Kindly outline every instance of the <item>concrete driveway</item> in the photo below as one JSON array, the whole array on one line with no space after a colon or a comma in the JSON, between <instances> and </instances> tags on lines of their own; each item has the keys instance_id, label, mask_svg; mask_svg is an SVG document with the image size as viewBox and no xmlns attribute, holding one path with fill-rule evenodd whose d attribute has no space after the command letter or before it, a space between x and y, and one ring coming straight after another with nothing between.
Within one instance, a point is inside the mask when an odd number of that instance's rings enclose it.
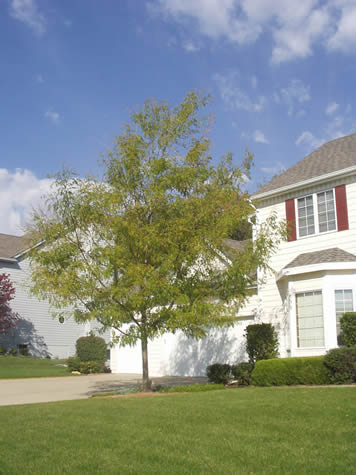
<instances>
[{"instance_id":1,"label":"concrete driveway","mask_svg":"<svg viewBox=\"0 0 356 475\"><path fill-rule=\"evenodd\" d=\"M141 375L137 374L101 374L82 376L26 379L6 380L0 380L0 406L36 403L81 399L85 399L96 393L116 391L122 389L139 385L141 381ZM166 385L201 383L206 381L206 378L176 377L164 377L156 378L152 378L155 384L168 384Z\"/></svg>"}]
</instances>

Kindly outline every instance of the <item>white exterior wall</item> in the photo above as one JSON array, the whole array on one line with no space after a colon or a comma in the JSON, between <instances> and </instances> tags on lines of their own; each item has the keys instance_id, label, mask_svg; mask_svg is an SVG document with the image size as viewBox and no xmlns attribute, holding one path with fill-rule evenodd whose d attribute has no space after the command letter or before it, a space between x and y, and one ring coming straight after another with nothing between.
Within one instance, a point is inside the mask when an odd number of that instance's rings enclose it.
<instances>
[{"instance_id":1,"label":"white exterior wall","mask_svg":"<svg viewBox=\"0 0 356 475\"><path fill-rule=\"evenodd\" d=\"M264 322L273 324L279 332L280 344L280 356L324 354L328 348L336 347L336 329L334 313L335 311L334 290L341 281L344 275L349 277L344 281L347 289L356 284L356 274L339 272L338 276L329 272L323 276L303 274L297 279L284 279L277 284L275 275L279 272L299 254L323 250L336 247L356 255L356 176L340 179L326 184L306 188L260 203L258 211L258 221L263 222L274 211L280 219L286 219L285 200L295 198L330 189L342 184L346 184L346 191L348 211L349 229L344 231L336 231L304 237L290 242L282 242L277 252L272 258L270 263L275 273L269 273L265 278L265 283L258 286L259 312L259 318ZM295 292L309 291L322 289L323 295L324 311L326 332L325 347L321 349L298 349L293 336L296 330L295 311ZM356 294L354 291L354 306L356 298Z\"/></svg>"},{"instance_id":2,"label":"white exterior wall","mask_svg":"<svg viewBox=\"0 0 356 475\"><path fill-rule=\"evenodd\" d=\"M254 317L257 307L257 295L253 295L239 313L239 318L233 327L221 329L214 329L210 331L207 337L200 340L196 340L186 337L181 331L174 334L168 333L149 342L148 347L149 373L151 377L168 375L185 376L206 376L206 366L215 363L236 363L247 360L244 333L246 326L254 322ZM123 347L115 346L111 351L111 368L113 373L119 373L142 374L141 348L139 343L133 347Z\"/></svg>"},{"instance_id":3,"label":"white exterior wall","mask_svg":"<svg viewBox=\"0 0 356 475\"><path fill-rule=\"evenodd\" d=\"M43 357L47 355L56 358L66 358L75 354L75 344L77 339L82 336L86 336L96 326L94 323L78 324L72 319L66 319L62 325L57 319L53 319L51 315L51 310L49 302L40 300L30 295L29 288L30 273L29 266L29 259L24 258L13 264L0 261L0 273L10 274L10 278L16 288L15 297L10 303L12 310L18 313L20 320L18 324L15 328L10 330L9 334L5 336L0 336L0 346L4 346L8 349L16 347L19 344L27 344L31 355ZM104 334L105 341L110 341L110 335Z\"/></svg>"}]
</instances>

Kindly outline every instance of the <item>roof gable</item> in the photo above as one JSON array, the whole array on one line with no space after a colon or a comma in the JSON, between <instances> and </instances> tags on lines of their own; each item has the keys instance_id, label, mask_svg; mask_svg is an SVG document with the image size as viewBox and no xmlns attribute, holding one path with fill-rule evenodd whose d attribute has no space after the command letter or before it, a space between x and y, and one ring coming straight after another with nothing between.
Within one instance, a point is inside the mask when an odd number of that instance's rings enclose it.
<instances>
[{"instance_id":1,"label":"roof gable","mask_svg":"<svg viewBox=\"0 0 356 475\"><path fill-rule=\"evenodd\" d=\"M256 193L256 195L263 193L271 192L280 188L295 185L300 182L352 167L356 165L356 133L348 136L342 137L326 143L313 152L305 158L260 188Z\"/></svg>"},{"instance_id":2,"label":"roof gable","mask_svg":"<svg viewBox=\"0 0 356 475\"><path fill-rule=\"evenodd\" d=\"M17 236L6 234L0 234L0 258L12 258L18 254L22 251L26 250L28 247L28 240L26 236Z\"/></svg>"}]
</instances>

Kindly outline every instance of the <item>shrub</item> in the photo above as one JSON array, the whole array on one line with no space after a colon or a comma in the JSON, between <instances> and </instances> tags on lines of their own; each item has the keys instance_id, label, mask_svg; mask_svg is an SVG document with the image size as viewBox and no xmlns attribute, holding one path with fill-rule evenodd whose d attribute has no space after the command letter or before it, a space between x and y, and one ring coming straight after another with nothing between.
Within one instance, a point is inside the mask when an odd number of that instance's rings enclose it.
<instances>
[{"instance_id":1,"label":"shrub","mask_svg":"<svg viewBox=\"0 0 356 475\"><path fill-rule=\"evenodd\" d=\"M102 365L96 361L82 361L80 364L80 373L86 374L101 373L102 371Z\"/></svg>"},{"instance_id":2,"label":"shrub","mask_svg":"<svg viewBox=\"0 0 356 475\"><path fill-rule=\"evenodd\" d=\"M0 355L6 355L7 351L5 347L0 347Z\"/></svg>"},{"instance_id":3,"label":"shrub","mask_svg":"<svg viewBox=\"0 0 356 475\"><path fill-rule=\"evenodd\" d=\"M340 326L342 331L342 335L345 346L350 347L356 345L356 312L346 312L341 316L340 321Z\"/></svg>"},{"instance_id":4,"label":"shrub","mask_svg":"<svg viewBox=\"0 0 356 475\"><path fill-rule=\"evenodd\" d=\"M109 366L103 365L102 366L102 371L100 372L107 373L111 373L111 368Z\"/></svg>"},{"instance_id":5,"label":"shrub","mask_svg":"<svg viewBox=\"0 0 356 475\"><path fill-rule=\"evenodd\" d=\"M252 384L259 386L273 386L296 385L320 385L327 384L331 382L328 372L323 364L324 356L315 356L313 357L300 357L266 360L257 362L252 373Z\"/></svg>"},{"instance_id":6,"label":"shrub","mask_svg":"<svg viewBox=\"0 0 356 475\"><path fill-rule=\"evenodd\" d=\"M9 350L8 354L12 356L17 356L18 352L18 349L17 348L13 348Z\"/></svg>"},{"instance_id":7,"label":"shrub","mask_svg":"<svg viewBox=\"0 0 356 475\"><path fill-rule=\"evenodd\" d=\"M256 324L248 325L245 332L246 342L246 349L250 362L254 364L257 361L275 358L278 356L278 337L274 327L270 324L263 323L261 324Z\"/></svg>"},{"instance_id":8,"label":"shrub","mask_svg":"<svg viewBox=\"0 0 356 475\"><path fill-rule=\"evenodd\" d=\"M76 352L78 356L82 362L95 361L104 364L106 360L107 351L107 347L106 343L104 339L97 336L91 335L86 337L81 337L77 340L76 345Z\"/></svg>"},{"instance_id":9,"label":"shrub","mask_svg":"<svg viewBox=\"0 0 356 475\"><path fill-rule=\"evenodd\" d=\"M231 371L234 379L238 381L240 383L238 384L249 385L251 384L251 376L253 369L253 365L252 363L242 362L242 363L234 365L231 366Z\"/></svg>"},{"instance_id":10,"label":"shrub","mask_svg":"<svg viewBox=\"0 0 356 475\"><path fill-rule=\"evenodd\" d=\"M71 357L69 357L66 362L69 371L80 371L80 358L75 356Z\"/></svg>"},{"instance_id":11,"label":"shrub","mask_svg":"<svg viewBox=\"0 0 356 475\"><path fill-rule=\"evenodd\" d=\"M330 350L327 354L324 359L324 364L329 374L330 379L332 383L339 384L348 384L356 382L356 346L348 348L337 348Z\"/></svg>"},{"instance_id":12,"label":"shrub","mask_svg":"<svg viewBox=\"0 0 356 475\"><path fill-rule=\"evenodd\" d=\"M221 389L225 389L225 386L222 384L193 384L191 385L183 385L168 387L170 386L163 387L158 390L158 392L162 393L179 392L197 392L214 390Z\"/></svg>"},{"instance_id":13,"label":"shrub","mask_svg":"<svg viewBox=\"0 0 356 475\"><path fill-rule=\"evenodd\" d=\"M26 347L20 347L19 352L22 356L29 356L29 349Z\"/></svg>"},{"instance_id":14,"label":"shrub","mask_svg":"<svg viewBox=\"0 0 356 475\"><path fill-rule=\"evenodd\" d=\"M231 367L229 364L225 364L215 363L216 364L209 365L206 370L207 376L210 382L217 384L225 384L232 379L232 376Z\"/></svg>"}]
</instances>

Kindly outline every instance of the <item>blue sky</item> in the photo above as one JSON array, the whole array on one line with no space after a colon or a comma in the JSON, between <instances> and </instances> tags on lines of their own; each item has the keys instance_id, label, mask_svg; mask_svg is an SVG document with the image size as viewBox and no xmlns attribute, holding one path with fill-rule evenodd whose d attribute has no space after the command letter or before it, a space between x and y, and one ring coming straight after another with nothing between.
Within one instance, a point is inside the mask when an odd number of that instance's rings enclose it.
<instances>
[{"instance_id":1,"label":"blue sky","mask_svg":"<svg viewBox=\"0 0 356 475\"><path fill-rule=\"evenodd\" d=\"M0 232L21 234L21 224L32 206L36 206L51 184L46 175L57 172L64 165L75 169L80 173L99 173L98 160L109 148L132 110L151 97L176 104L192 89L204 90L215 98L210 110L216 119L212 131L212 152L217 157L231 150L238 164L246 147L255 155L255 162L250 191L280 171L292 165L324 142L356 131L356 0L150 0L0 0L0 7L0 105L1 140L0 145Z\"/></svg>"}]
</instances>

